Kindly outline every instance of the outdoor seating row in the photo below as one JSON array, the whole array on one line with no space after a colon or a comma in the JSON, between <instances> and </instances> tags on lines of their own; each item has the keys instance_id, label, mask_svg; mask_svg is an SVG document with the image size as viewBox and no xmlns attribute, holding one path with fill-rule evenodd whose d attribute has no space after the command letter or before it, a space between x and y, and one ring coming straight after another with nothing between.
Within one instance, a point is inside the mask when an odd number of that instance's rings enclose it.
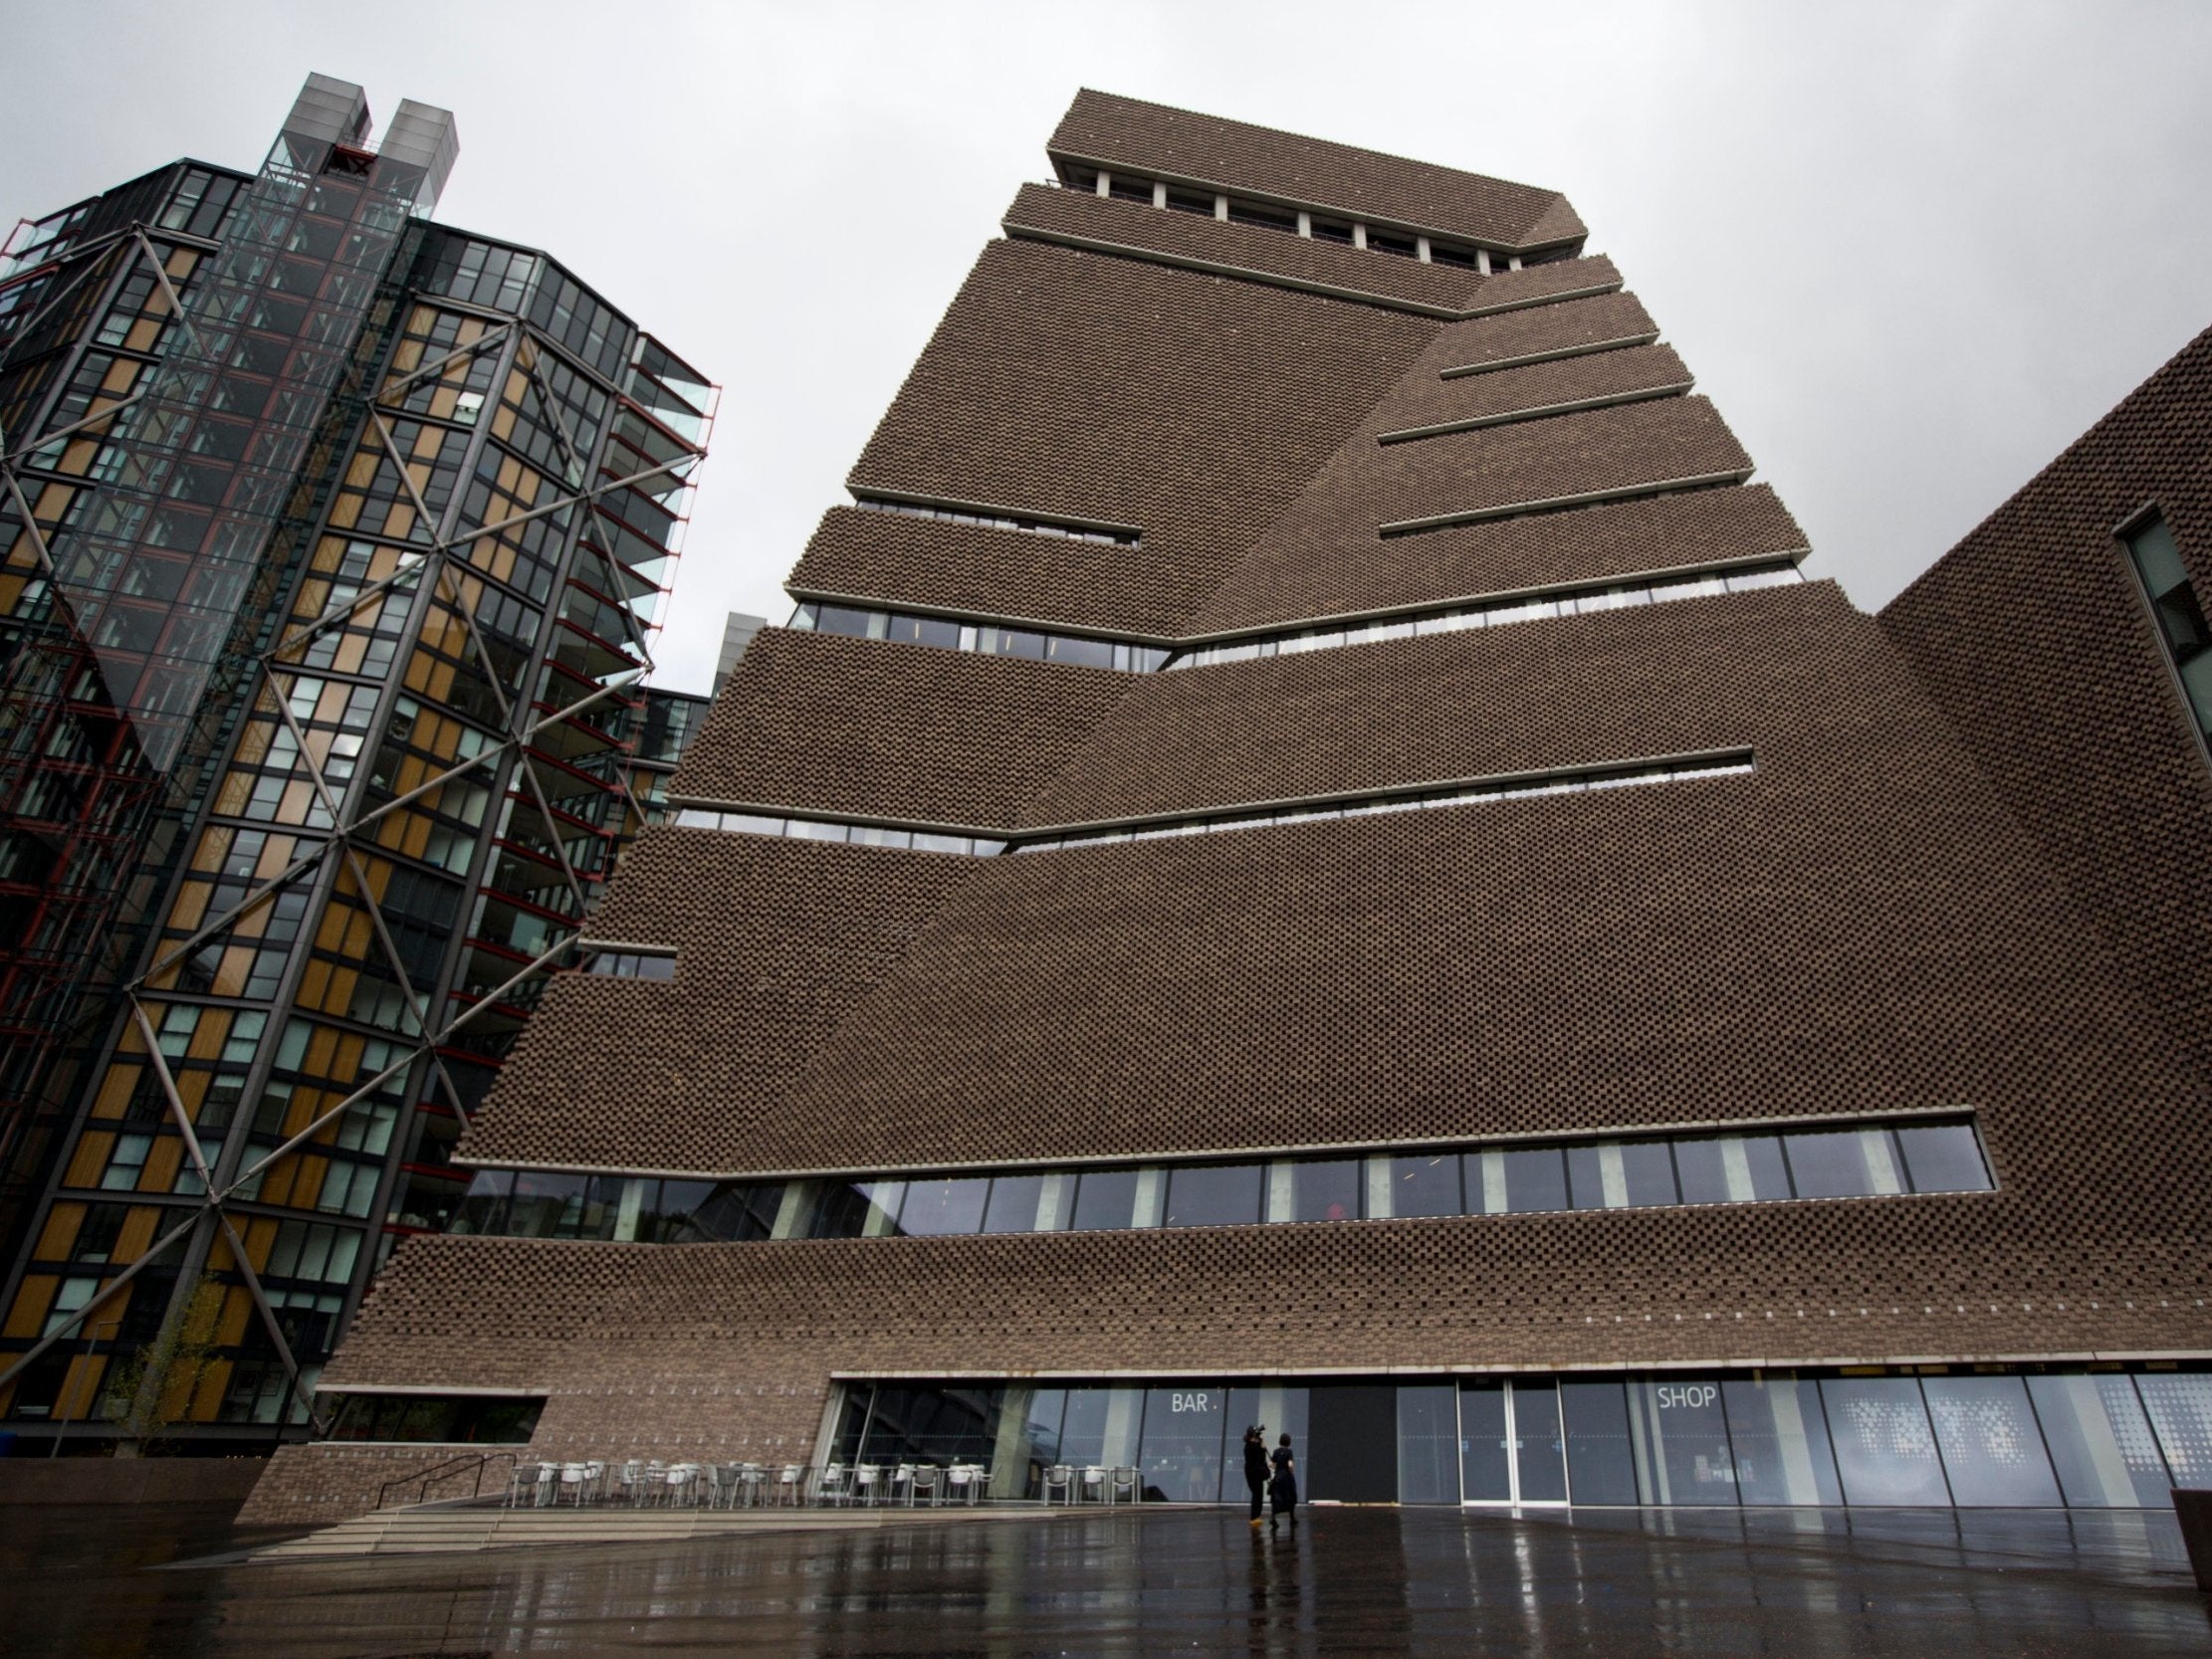
<instances>
[{"instance_id":1,"label":"outdoor seating row","mask_svg":"<svg viewBox=\"0 0 2212 1659\"><path fill-rule=\"evenodd\" d=\"M621 1462L595 1460L516 1464L505 1501L509 1508L609 1505L706 1509L974 1505L988 1496L989 1472L982 1464L832 1463L823 1466L633 1459ZM1109 1504L1135 1502L1141 1493L1136 1469L1122 1467L1054 1465L1042 1473L1043 1504Z\"/></svg>"}]
</instances>

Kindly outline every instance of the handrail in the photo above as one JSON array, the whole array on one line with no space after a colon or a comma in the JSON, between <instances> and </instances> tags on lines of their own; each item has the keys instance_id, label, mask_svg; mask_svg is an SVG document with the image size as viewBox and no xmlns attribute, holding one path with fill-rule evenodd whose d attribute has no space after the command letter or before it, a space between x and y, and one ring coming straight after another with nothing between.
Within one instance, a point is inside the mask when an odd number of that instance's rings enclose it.
<instances>
[{"instance_id":1,"label":"handrail","mask_svg":"<svg viewBox=\"0 0 2212 1659\"><path fill-rule=\"evenodd\" d=\"M376 1509L385 1508L387 1496L393 1487L416 1486L415 1504L423 1502L429 1483L473 1465L477 1474L471 1497L480 1497L484 1468L494 1459L505 1458L513 1465L518 1454L510 1450L472 1455L462 1454L445 1460L426 1469L395 1478L382 1484L379 1489Z\"/></svg>"}]
</instances>

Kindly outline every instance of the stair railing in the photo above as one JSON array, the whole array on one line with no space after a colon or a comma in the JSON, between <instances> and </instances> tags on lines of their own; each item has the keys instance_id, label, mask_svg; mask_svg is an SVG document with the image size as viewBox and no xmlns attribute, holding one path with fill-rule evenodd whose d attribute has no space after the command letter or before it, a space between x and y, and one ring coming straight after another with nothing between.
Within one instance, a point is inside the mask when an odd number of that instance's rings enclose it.
<instances>
[{"instance_id":1,"label":"stair railing","mask_svg":"<svg viewBox=\"0 0 2212 1659\"><path fill-rule=\"evenodd\" d=\"M517 1455L514 1451L498 1451L481 1454L464 1454L445 1460L426 1469L397 1477L382 1484L379 1489L376 1509L387 1507L389 1495L394 1488L414 1487L415 1495L409 1502L419 1504L426 1500L427 1488L433 1482L459 1475L473 1466L475 1475L471 1498L481 1497L485 1469L492 1462L504 1458L510 1465L510 1481Z\"/></svg>"}]
</instances>

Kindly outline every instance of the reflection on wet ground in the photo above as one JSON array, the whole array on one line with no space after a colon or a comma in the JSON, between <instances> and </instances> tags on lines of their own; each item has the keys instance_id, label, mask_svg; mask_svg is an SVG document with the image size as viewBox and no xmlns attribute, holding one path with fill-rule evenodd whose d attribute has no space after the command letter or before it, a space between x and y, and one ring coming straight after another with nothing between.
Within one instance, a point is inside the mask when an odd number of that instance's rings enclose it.
<instances>
[{"instance_id":1,"label":"reflection on wet ground","mask_svg":"<svg viewBox=\"0 0 2212 1659\"><path fill-rule=\"evenodd\" d=\"M15 1509L0 1516L0 1575L9 1588L0 1651L20 1654L372 1656L731 1650L799 1655L1249 1654L1767 1654L1800 1656L2212 1653L2208 1601L2193 1588L2172 1516L2044 1512L1581 1512L1570 1521L1392 1509L1313 1511L1297 1534L1253 1534L1238 1512L1096 1513L990 1527L908 1528L260 1566L217 1564L148 1569L227 1540L221 1508Z\"/></svg>"}]
</instances>

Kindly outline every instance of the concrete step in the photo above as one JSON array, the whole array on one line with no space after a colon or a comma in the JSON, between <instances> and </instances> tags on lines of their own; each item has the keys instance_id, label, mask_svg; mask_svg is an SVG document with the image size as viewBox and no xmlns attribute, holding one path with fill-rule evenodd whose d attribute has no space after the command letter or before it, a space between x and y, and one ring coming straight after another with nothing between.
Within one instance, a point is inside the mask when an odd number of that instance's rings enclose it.
<instances>
[{"instance_id":1,"label":"concrete step","mask_svg":"<svg viewBox=\"0 0 2212 1659\"><path fill-rule=\"evenodd\" d=\"M743 1510L737 1511L606 1508L509 1510L475 1500L401 1507L357 1517L253 1554L255 1561L276 1562L392 1554L468 1553L494 1549L691 1539L765 1531L866 1530L890 1526L995 1523L1061 1517L1081 1512L1024 1506L905 1510Z\"/></svg>"}]
</instances>

